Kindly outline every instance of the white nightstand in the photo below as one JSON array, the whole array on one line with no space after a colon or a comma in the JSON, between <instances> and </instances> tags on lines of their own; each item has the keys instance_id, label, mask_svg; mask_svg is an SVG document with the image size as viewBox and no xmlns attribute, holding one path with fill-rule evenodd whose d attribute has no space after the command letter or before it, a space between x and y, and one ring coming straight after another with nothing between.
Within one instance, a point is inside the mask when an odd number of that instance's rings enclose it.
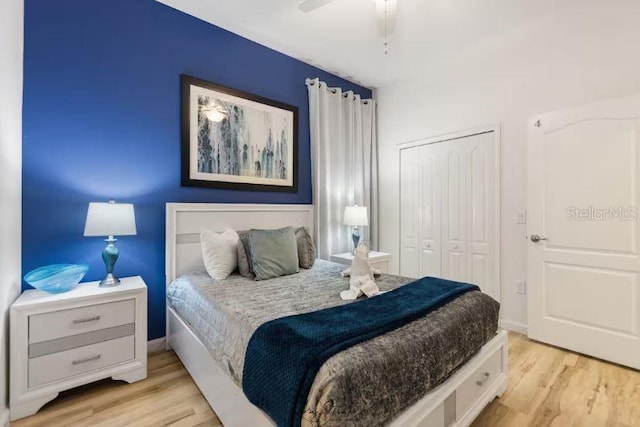
<instances>
[{"instance_id":1,"label":"white nightstand","mask_svg":"<svg viewBox=\"0 0 640 427\"><path fill-rule=\"evenodd\" d=\"M384 273L388 273L390 268L391 255L387 253L370 251L369 256L369 262L371 267L376 268L380 270ZM331 255L330 260L334 262L346 265L351 265L354 257L353 253L344 253L340 254Z\"/></svg>"},{"instance_id":2,"label":"white nightstand","mask_svg":"<svg viewBox=\"0 0 640 427\"><path fill-rule=\"evenodd\" d=\"M10 308L10 415L12 421L34 414L61 391L109 377L131 383L147 377L147 288L141 277L123 278L120 286L100 289L98 282L84 283L69 293L49 294L35 290L25 291Z\"/></svg>"}]
</instances>

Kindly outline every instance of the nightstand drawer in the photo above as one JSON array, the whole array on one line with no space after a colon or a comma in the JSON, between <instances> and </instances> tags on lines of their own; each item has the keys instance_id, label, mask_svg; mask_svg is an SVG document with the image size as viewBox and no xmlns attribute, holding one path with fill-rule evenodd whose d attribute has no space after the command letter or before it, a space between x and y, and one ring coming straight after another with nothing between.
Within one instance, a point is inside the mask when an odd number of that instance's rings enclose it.
<instances>
[{"instance_id":1,"label":"nightstand drawer","mask_svg":"<svg viewBox=\"0 0 640 427\"><path fill-rule=\"evenodd\" d=\"M104 368L134 359L135 355L134 335L57 353L35 358L29 360L28 375L28 384L30 388L68 378L88 372Z\"/></svg>"},{"instance_id":2,"label":"nightstand drawer","mask_svg":"<svg viewBox=\"0 0 640 427\"><path fill-rule=\"evenodd\" d=\"M135 304L134 299L95 305L29 316L29 343L36 343L113 327L133 323L135 319Z\"/></svg>"}]
</instances>

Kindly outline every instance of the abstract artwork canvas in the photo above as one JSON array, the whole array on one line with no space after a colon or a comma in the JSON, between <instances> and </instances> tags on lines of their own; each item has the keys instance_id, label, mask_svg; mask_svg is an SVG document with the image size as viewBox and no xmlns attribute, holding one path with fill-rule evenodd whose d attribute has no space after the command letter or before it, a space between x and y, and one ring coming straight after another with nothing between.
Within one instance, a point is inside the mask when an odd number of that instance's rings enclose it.
<instances>
[{"instance_id":1,"label":"abstract artwork canvas","mask_svg":"<svg viewBox=\"0 0 640 427\"><path fill-rule=\"evenodd\" d=\"M296 168L297 150L298 115L297 107L184 75L182 81L182 184L188 186L267 191L297 191L297 172Z\"/></svg>"}]
</instances>

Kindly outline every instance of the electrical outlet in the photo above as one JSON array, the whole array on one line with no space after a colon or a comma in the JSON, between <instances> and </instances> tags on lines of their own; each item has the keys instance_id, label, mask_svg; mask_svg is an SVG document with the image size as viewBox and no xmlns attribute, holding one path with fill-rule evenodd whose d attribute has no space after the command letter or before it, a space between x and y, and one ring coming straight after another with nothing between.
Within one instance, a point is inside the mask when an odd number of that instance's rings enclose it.
<instances>
[{"instance_id":1,"label":"electrical outlet","mask_svg":"<svg viewBox=\"0 0 640 427\"><path fill-rule=\"evenodd\" d=\"M516 224L526 224L526 211L522 211L517 213Z\"/></svg>"},{"instance_id":2,"label":"electrical outlet","mask_svg":"<svg viewBox=\"0 0 640 427\"><path fill-rule=\"evenodd\" d=\"M526 281L522 280L518 280L517 282L516 280L516 292L519 294L526 295L527 291Z\"/></svg>"}]
</instances>

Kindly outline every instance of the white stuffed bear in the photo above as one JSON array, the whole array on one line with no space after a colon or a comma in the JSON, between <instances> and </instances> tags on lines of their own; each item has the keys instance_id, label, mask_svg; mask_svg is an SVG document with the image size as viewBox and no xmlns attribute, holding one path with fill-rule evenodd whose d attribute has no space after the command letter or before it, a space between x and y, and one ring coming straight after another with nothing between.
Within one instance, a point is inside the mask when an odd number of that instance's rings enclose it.
<instances>
[{"instance_id":1,"label":"white stuffed bear","mask_svg":"<svg viewBox=\"0 0 640 427\"><path fill-rule=\"evenodd\" d=\"M382 275L381 271L370 266L368 258L369 250L368 245L362 243L356 249L353 261L351 267L346 269L342 273L342 277L350 277L350 289L346 291L342 291L340 295L343 300L354 300L363 294L369 297L375 296L380 293L379 289L375 282L375 276Z\"/></svg>"}]
</instances>

